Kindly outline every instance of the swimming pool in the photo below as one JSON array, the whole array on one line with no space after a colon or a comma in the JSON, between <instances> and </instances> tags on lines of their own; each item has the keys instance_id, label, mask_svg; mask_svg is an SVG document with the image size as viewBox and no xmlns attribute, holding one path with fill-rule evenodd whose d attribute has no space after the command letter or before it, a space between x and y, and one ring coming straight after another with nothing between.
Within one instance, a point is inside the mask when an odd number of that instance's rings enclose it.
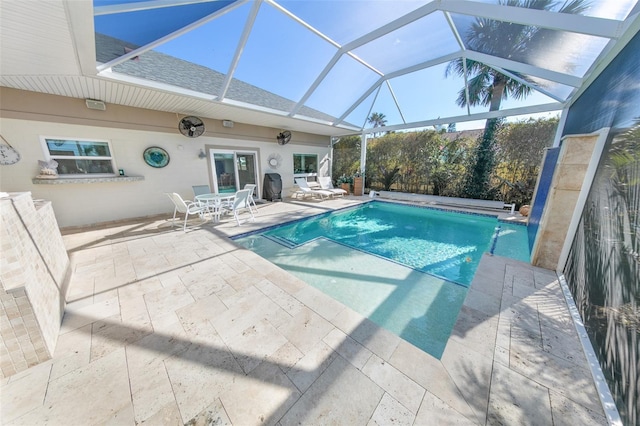
<instances>
[{"instance_id":1,"label":"swimming pool","mask_svg":"<svg viewBox=\"0 0 640 426\"><path fill-rule=\"evenodd\" d=\"M494 216L472 215L404 205L376 200L356 208L316 216L236 239L238 243L276 264L375 322L436 357L441 356L482 254L493 248L497 251L511 249L518 236L524 239L526 250L526 229L522 226L499 223ZM502 235L514 241L500 245Z\"/></svg>"}]
</instances>

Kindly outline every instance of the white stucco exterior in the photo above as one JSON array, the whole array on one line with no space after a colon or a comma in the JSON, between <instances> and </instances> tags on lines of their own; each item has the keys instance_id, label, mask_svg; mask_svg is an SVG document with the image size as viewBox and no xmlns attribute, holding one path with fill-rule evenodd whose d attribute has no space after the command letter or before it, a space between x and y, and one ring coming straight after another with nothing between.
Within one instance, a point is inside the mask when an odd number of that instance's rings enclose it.
<instances>
[{"instance_id":1,"label":"white stucco exterior","mask_svg":"<svg viewBox=\"0 0 640 426\"><path fill-rule=\"evenodd\" d=\"M234 134L210 136L215 130L193 139L182 136L177 129L178 118L171 114L172 122L165 128L158 127L158 131L149 130L150 125L142 129L131 129L131 124L124 119L122 126L112 122L108 126L77 124L66 122L55 122L49 114L46 119L51 121L31 120L28 114L23 114L24 118L0 118L1 135L21 154L21 160L17 164L0 166L0 192L31 192L34 199L50 200L60 227L80 226L172 212L173 206L164 192L176 192L186 199L193 199L192 185L212 184L210 156L204 159L197 157L201 150L227 148L257 152L259 194L262 194L262 181L266 172L277 172L283 177L283 196L289 195L293 184L293 153L317 154L320 160L329 152L329 138L325 137L300 135L301 143L297 143L295 134L290 143L283 146L277 144L275 136L280 129L269 129L245 125ZM110 141L117 167L124 170L127 176L143 176L144 180L129 182L54 184L37 184L32 181L39 173L38 160L45 160L45 151L39 139L43 136L78 139L98 139ZM171 158L169 164L163 168L153 168L144 162L142 152L150 146L157 146L166 150ZM266 159L273 153L281 154L282 161L277 170L270 169Z\"/></svg>"}]
</instances>

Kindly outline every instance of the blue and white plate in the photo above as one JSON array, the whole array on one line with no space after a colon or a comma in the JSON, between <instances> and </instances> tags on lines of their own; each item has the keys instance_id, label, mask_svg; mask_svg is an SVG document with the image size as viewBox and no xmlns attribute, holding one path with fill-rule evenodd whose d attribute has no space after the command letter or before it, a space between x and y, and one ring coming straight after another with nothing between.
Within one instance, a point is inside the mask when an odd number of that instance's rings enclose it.
<instances>
[{"instance_id":1,"label":"blue and white plate","mask_svg":"<svg viewBox=\"0 0 640 426\"><path fill-rule=\"evenodd\" d=\"M158 147L149 147L143 152L143 157L146 163L152 167L157 168L162 168L166 166L169 162L170 158L168 152L162 148Z\"/></svg>"}]
</instances>

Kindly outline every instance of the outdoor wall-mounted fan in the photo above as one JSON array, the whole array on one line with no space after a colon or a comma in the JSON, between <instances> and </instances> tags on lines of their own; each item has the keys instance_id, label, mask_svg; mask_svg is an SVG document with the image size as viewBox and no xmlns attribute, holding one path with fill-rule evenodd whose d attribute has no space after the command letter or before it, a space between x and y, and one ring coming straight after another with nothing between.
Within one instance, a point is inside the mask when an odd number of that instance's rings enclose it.
<instances>
[{"instance_id":1,"label":"outdoor wall-mounted fan","mask_svg":"<svg viewBox=\"0 0 640 426\"><path fill-rule=\"evenodd\" d=\"M291 137L291 132L287 130L283 131L277 135L277 140L278 144L283 145L287 144L290 141Z\"/></svg>"},{"instance_id":2,"label":"outdoor wall-mounted fan","mask_svg":"<svg viewBox=\"0 0 640 426\"><path fill-rule=\"evenodd\" d=\"M200 118L193 116L188 116L181 119L178 126L180 131L183 135L191 138L195 138L203 134L205 130L204 124Z\"/></svg>"}]
</instances>

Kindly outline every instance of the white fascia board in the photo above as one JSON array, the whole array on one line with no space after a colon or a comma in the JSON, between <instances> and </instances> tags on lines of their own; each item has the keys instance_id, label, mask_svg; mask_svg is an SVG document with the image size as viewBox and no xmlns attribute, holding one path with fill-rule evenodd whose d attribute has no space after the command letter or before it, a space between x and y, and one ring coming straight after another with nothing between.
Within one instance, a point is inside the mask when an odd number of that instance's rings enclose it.
<instances>
[{"instance_id":1,"label":"white fascia board","mask_svg":"<svg viewBox=\"0 0 640 426\"><path fill-rule=\"evenodd\" d=\"M269 108L246 103L241 101L232 100L227 98L221 101L216 101L221 104L233 106L254 112L266 113L272 115L286 118L290 118L301 121L337 128L343 129L347 131L355 130L360 132L360 128L354 128L351 126L337 125L334 123L328 121L302 115L297 115L291 118L286 111L277 110Z\"/></svg>"},{"instance_id":2,"label":"white fascia board","mask_svg":"<svg viewBox=\"0 0 640 426\"><path fill-rule=\"evenodd\" d=\"M497 20L538 27L608 38L616 38L620 36L623 22L616 20L540 10L518 7L483 3L466 0L442 0L439 8L444 11Z\"/></svg>"},{"instance_id":3,"label":"white fascia board","mask_svg":"<svg viewBox=\"0 0 640 426\"><path fill-rule=\"evenodd\" d=\"M345 130L347 132L345 133L339 134L344 136L347 135L351 135L355 132L360 133L362 129L355 126L340 124L339 125L335 125L333 126L337 129Z\"/></svg>"},{"instance_id":4,"label":"white fascia board","mask_svg":"<svg viewBox=\"0 0 640 426\"><path fill-rule=\"evenodd\" d=\"M496 118L522 115L562 110L566 104L558 102L531 106L508 109L467 115L441 118L410 123L400 125L384 126L384 132L432 126L440 124L457 123L471 121L483 120ZM363 129L364 133L380 132L381 127L376 128L371 128Z\"/></svg>"},{"instance_id":5,"label":"white fascia board","mask_svg":"<svg viewBox=\"0 0 640 426\"><path fill-rule=\"evenodd\" d=\"M303 121L319 124L327 126L334 126L334 124L335 123L324 120L312 117L307 116L300 114L298 114L293 117L292 118Z\"/></svg>"},{"instance_id":6,"label":"white fascia board","mask_svg":"<svg viewBox=\"0 0 640 426\"><path fill-rule=\"evenodd\" d=\"M180 87L132 76L115 72L110 69L100 72L97 77L116 82L125 83L152 90L156 90L179 95L182 96L186 96L207 101L216 101L218 97Z\"/></svg>"},{"instance_id":7,"label":"white fascia board","mask_svg":"<svg viewBox=\"0 0 640 426\"><path fill-rule=\"evenodd\" d=\"M235 100L228 98L226 98L218 102L222 103L220 104L230 105L252 111L267 113L278 116L284 117L288 117L288 113L285 111L278 110L258 105L251 104L241 101Z\"/></svg>"}]
</instances>

